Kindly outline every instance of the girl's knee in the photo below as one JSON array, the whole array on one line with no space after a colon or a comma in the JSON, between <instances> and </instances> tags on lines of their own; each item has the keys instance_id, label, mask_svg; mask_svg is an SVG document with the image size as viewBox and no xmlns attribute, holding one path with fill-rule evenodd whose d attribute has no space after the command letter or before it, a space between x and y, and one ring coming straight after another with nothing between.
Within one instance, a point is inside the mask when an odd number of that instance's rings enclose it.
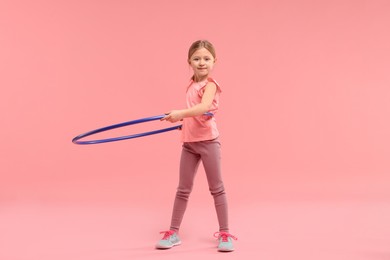
<instances>
[{"instance_id":1,"label":"girl's knee","mask_svg":"<svg viewBox=\"0 0 390 260\"><path fill-rule=\"evenodd\" d=\"M219 186L215 188L210 188L210 192L213 197L219 196L225 194L225 190L223 185Z\"/></svg>"},{"instance_id":2,"label":"girl's knee","mask_svg":"<svg viewBox=\"0 0 390 260\"><path fill-rule=\"evenodd\" d=\"M188 200L189 197L191 193L192 189L190 188L180 188L180 186L177 190L176 195L177 198L179 198L183 199Z\"/></svg>"}]
</instances>

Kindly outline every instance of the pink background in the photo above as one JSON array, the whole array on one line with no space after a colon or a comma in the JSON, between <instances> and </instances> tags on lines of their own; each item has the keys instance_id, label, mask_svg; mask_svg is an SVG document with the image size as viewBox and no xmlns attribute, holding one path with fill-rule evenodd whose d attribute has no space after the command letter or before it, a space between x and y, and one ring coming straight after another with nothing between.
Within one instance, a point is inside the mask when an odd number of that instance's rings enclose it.
<instances>
[{"instance_id":1,"label":"pink background","mask_svg":"<svg viewBox=\"0 0 390 260\"><path fill-rule=\"evenodd\" d=\"M211 236L217 229L216 218L202 168L198 175L182 232L189 243L171 251L154 251L153 246L159 237L158 231L167 229L177 181L177 171L180 152L179 131L109 144L78 146L71 143L73 136L102 126L153 115L184 107L185 88L191 73L186 58L188 46L197 39L208 39L216 46L218 61L213 74L224 90L217 118L222 138L224 179L229 196L232 233L238 236L237 251L224 257L241 259L255 255L264 259L383 259L389 258L390 212L390 33L390 2L385 0L279 1L232 0L228 1L134 1L20 1L2 0L0 4L1 167L0 180L0 259L89 259L169 258L216 257ZM109 133L115 135L165 127L167 123L156 122Z\"/></svg>"}]
</instances>

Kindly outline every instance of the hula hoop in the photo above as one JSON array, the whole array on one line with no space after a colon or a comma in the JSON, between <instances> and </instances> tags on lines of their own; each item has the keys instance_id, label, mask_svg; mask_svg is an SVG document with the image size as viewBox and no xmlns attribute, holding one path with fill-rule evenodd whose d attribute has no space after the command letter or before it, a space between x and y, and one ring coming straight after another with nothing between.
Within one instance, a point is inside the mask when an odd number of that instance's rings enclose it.
<instances>
[{"instance_id":1,"label":"hula hoop","mask_svg":"<svg viewBox=\"0 0 390 260\"><path fill-rule=\"evenodd\" d=\"M148 122L150 121L159 120L167 115L158 115L156 116L148 117L134 120L116 124L96 129L77 136L72 139L72 142L75 144L82 145L97 144L124 140L136 138L151 135L162 133L169 131L176 130L182 127L182 125L172 126L174 127L165 128L147 132L139 133L131 135L117 137L111 138L94 140L86 141L80 141L80 139L99 133L126 126L131 125ZM203 115L213 116L213 113L208 112Z\"/></svg>"}]
</instances>

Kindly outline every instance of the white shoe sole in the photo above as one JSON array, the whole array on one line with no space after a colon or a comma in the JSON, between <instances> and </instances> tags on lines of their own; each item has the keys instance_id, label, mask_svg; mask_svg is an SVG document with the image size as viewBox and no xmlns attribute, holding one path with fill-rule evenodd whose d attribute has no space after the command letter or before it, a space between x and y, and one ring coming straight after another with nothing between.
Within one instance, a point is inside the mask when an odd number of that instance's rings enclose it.
<instances>
[{"instance_id":1,"label":"white shoe sole","mask_svg":"<svg viewBox=\"0 0 390 260\"><path fill-rule=\"evenodd\" d=\"M218 251L221 252L230 252L234 251L234 247L233 249L222 248L218 248Z\"/></svg>"},{"instance_id":2,"label":"white shoe sole","mask_svg":"<svg viewBox=\"0 0 390 260\"><path fill-rule=\"evenodd\" d=\"M174 244L171 245L173 246L163 246L158 244L156 245L156 249L169 249L175 246L181 245L181 241L178 242Z\"/></svg>"}]
</instances>

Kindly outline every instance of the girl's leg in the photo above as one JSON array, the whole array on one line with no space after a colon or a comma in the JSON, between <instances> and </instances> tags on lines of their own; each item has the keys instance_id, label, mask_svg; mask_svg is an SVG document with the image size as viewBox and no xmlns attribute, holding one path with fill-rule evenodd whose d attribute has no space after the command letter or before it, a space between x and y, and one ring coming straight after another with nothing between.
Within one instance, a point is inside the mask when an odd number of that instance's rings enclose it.
<instances>
[{"instance_id":1,"label":"girl's leg","mask_svg":"<svg viewBox=\"0 0 390 260\"><path fill-rule=\"evenodd\" d=\"M180 165L179 184L177 190L173 208L171 223L170 229L175 231L179 230L184 214L188 203L189 196L192 190L193 186L194 178L196 174L200 161L200 155L195 152L192 147L192 143L184 143L181 156Z\"/></svg>"},{"instance_id":2,"label":"girl's leg","mask_svg":"<svg viewBox=\"0 0 390 260\"><path fill-rule=\"evenodd\" d=\"M201 157L207 177L210 192L214 199L215 207L218 219L219 225L219 231L225 232L229 232L228 219L228 207L227 198L224 187L222 179L221 170L221 147L220 143L217 138L213 140L202 142Z\"/></svg>"}]
</instances>

